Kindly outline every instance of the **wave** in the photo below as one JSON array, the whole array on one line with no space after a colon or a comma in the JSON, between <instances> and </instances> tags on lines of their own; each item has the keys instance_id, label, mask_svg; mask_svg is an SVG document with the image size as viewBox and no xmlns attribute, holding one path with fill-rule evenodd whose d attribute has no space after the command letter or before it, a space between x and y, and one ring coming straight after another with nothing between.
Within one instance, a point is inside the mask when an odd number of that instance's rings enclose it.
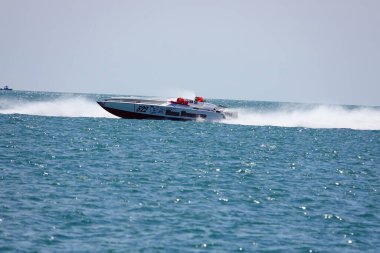
<instances>
[{"instance_id":1,"label":"wave","mask_svg":"<svg viewBox=\"0 0 380 253\"><path fill-rule=\"evenodd\" d=\"M319 106L304 107L302 106L291 108L285 106L267 111L259 111L252 109L236 109L239 118L223 120L222 123L233 124L263 126L294 127L319 128L346 128L358 130L380 130L380 108L359 107L349 108L341 106L335 106L317 105Z\"/></svg>"},{"instance_id":2,"label":"wave","mask_svg":"<svg viewBox=\"0 0 380 253\"><path fill-rule=\"evenodd\" d=\"M115 118L115 116L107 112L103 109L94 101L84 97L70 97L68 98L62 97L58 98L44 101L31 101L8 99L4 99L0 100L0 114L22 114L44 116L71 117L92 117L111 118Z\"/></svg>"}]
</instances>

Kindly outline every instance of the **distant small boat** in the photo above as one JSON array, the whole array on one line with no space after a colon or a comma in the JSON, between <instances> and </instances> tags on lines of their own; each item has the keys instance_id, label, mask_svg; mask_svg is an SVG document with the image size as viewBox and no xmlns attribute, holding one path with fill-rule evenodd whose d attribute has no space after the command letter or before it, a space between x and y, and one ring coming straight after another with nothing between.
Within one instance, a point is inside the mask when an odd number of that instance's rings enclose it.
<instances>
[{"instance_id":1,"label":"distant small boat","mask_svg":"<svg viewBox=\"0 0 380 253\"><path fill-rule=\"evenodd\" d=\"M0 88L0 90L12 91L14 89L7 87L9 86L5 85L4 88Z\"/></svg>"}]
</instances>

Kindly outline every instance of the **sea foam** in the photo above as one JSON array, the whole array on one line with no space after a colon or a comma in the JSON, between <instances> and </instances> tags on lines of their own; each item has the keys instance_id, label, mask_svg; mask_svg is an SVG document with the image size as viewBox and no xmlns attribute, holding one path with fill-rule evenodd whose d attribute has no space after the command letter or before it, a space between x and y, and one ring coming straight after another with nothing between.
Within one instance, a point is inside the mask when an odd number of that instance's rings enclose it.
<instances>
[{"instance_id":1,"label":"sea foam","mask_svg":"<svg viewBox=\"0 0 380 253\"><path fill-rule=\"evenodd\" d=\"M84 97L60 97L55 99L38 101L10 100L0 100L0 114L22 114L44 116L71 117L97 117L114 118L116 117L107 112L99 106L96 102Z\"/></svg>"},{"instance_id":2,"label":"sea foam","mask_svg":"<svg viewBox=\"0 0 380 253\"><path fill-rule=\"evenodd\" d=\"M267 111L260 111L253 109L236 109L239 115L237 119L233 119L223 120L223 123L232 124L263 126L295 127L318 128L345 128L361 130L380 130L380 108L372 107L360 107L348 108L341 106L318 105L305 107L301 105L298 107L291 107L285 106Z\"/></svg>"}]
</instances>

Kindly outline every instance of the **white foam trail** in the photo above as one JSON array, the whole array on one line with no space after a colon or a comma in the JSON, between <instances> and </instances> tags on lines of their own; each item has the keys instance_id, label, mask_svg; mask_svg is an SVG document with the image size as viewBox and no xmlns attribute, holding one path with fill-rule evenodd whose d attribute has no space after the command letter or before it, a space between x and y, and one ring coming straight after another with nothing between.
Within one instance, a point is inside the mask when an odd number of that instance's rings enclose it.
<instances>
[{"instance_id":1,"label":"white foam trail","mask_svg":"<svg viewBox=\"0 0 380 253\"><path fill-rule=\"evenodd\" d=\"M297 127L318 128L346 128L360 130L380 130L380 109L376 108L360 107L352 109L348 109L341 106L326 106L323 105L310 108L288 108L284 107L270 111L263 112L246 109L237 109L239 115L237 119L233 119L223 120L223 123L232 124L263 126Z\"/></svg>"},{"instance_id":2,"label":"white foam trail","mask_svg":"<svg viewBox=\"0 0 380 253\"><path fill-rule=\"evenodd\" d=\"M0 114L22 114L44 116L71 117L94 117L115 118L115 116L107 112L96 103L96 102L83 97L76 97L66 98L63 97L55 99L46 101L38 101L32 102L28 101L8 100L4 100L0 101L1 107Z\"/></svg>"}]
</instances>

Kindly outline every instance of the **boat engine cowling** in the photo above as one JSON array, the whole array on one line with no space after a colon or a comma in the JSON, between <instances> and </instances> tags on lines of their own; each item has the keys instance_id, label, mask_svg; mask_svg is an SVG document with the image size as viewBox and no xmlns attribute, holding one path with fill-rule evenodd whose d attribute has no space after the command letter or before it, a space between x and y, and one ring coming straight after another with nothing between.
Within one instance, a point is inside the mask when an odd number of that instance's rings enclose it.
<instances>
[{"instance_id":1,"label":"boat engine cowling","mask_svg":"<svg viewBox=\"0 0 380 253\"><path fill-rule=\"evenodd\" d=\"M198 102L205 102L204 98L202 97L195 97L195 101Z\"/></svg>"},{"instance_id":2,"label":"boat engine cowling","mask_svg":"<svg viewBox=\"0 0 380 253\"><path fill-rule=\"evenodd\" d=\"M176 102L178 103L176 104L187 105L188 105L189 101L188 100L181 97L178 97Z\"/></svg>"}]
</instances>

